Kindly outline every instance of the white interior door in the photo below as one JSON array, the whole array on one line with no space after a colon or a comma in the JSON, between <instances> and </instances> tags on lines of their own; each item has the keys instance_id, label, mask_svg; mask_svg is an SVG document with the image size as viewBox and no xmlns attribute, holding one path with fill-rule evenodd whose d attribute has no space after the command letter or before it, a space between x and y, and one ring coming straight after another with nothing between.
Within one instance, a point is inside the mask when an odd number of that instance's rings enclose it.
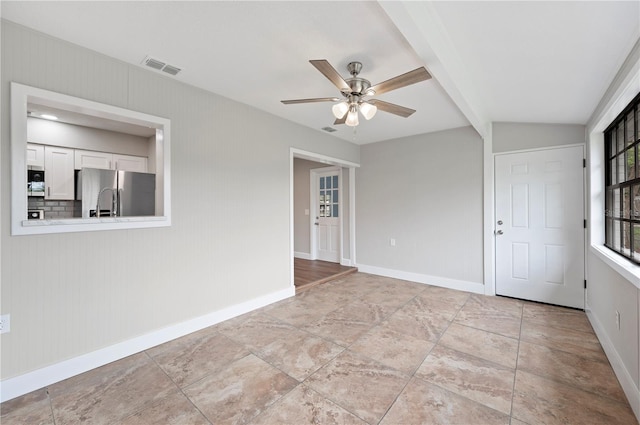
<instances>
[{"instance_id":1,"label":"white interior door","mask_svg":"<svg viewBox=\"0 0 640 425\"><path fill-rule=\"evenodd\" d=\"M339 170L330 170L332 171L318 172L312 171L312 175L315 175L314 181L315 185L315 197L312 201L314 214L314 221L313 225L315 236L315 258L320 260L332 262L340 262L340 174Z\"/></svg>"},{"instance_id":2,"label":"white interior door","mask_svg":"<svg viewBox=\"0 0 640 425\"><path fill-rule=\"evenodd\" d=\"M495 159L496 221L496 294L584 309L584 223L583 178L583 147L577 146L563 148L499 155Z\"/></svg>"}]
</instances>

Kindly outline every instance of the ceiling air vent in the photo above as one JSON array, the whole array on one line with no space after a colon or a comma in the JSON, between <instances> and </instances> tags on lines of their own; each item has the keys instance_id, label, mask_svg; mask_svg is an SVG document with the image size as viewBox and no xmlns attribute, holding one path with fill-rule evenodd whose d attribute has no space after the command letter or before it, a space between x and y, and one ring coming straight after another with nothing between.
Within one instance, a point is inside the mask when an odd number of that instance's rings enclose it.
<instances>
[{"instance_id":1,"label":"ceiling air vent","mask_svg":"<svg viewBox=\"0 0 640 425\"><path fill-rule=\"evenodd\" d=\"M323 127L322 130L323 130L330 133L338 131L334 128L330 127Z\"/></svg>"},{"instance_id":2,"label":"ceiling air vent","mask_svg":"<svg viewBox=\"0 0 640 425\"><path fill-rule=\"evenodd\" d=\"M175 75L177 74L182 70L179 68L175 67L171 65L167 65L161 70L171 75Z\"/></svg>"},{"instance_id":3,"label":"ceiling air vent","mask_svg":"<svg viewBox=\"0 0 640 425\"><path fill-rule=\"evenodd\" d=\"M166 63L159 60L146 56L142 62L142 64L152 68L169 74L174 76L178 74L182 69L172 65L166 64Z\"/></svg>"}]
</instances>

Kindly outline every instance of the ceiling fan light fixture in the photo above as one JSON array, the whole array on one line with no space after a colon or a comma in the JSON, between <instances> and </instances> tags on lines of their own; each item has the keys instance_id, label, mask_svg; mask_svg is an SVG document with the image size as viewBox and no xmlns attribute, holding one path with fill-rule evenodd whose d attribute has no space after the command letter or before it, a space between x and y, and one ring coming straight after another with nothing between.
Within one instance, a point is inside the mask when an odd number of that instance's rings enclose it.
<instances>
[{"instance_id":1,"label":"ceiling fan light fixture","mask_svg":"<svg viewBox=\"0 0 640 425\"><path fill-rule=\"evenodd\" d=\"M332 111L335 118L338 119L342 118L349 110L349 106L347 102L343 101L334 105L332 108Z\"/></svg>"},{"instance_id":2,"label":"ceiling fan light fixture","mask_svg":"<svg viewBox=\"0 0 640 425\"><path fill-rule=\"evenodd\" d=\"M349 109L345 123L348 126L354 127L358 125L359 124L358 113L358 109L357 105L352 105Z\"/></svg>"},{"instance_id":3,"label":"ceiling fan light fixture","mask_svg":"<svg viewBox=\"0 0 640 425\"><path fill-rule=\"evenodd\" d=\"M374 117L377 111L377 107L375 105L365 102L363 102L360 106L360 111L366 120L369 120Z\"/></svg>"}]
</instances>

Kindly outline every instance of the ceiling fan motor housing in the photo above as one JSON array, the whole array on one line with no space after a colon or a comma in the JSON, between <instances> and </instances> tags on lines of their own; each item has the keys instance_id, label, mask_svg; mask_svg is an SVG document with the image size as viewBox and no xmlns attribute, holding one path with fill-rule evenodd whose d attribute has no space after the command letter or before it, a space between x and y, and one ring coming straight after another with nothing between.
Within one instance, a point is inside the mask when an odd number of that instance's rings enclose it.
<instances>
[{"instance_id":1,"label":"ceiling fan motor housing","mask_svg":"<svg viewBox=\"0 0 640 425\"><path fill-rule=\"evenodd\" d=\"M369 90L371 84L368 80L361 78L357 77L362 68L362 64L359 62L351 62L347 65L347 69L352 76L352 78L344 80L349 86L350 91L344 90L342 92L345 97L349 97L349 95L361 97L366 95L367 96L371 96L375 94L373 91Z\"/></svg>"}]
</instances>

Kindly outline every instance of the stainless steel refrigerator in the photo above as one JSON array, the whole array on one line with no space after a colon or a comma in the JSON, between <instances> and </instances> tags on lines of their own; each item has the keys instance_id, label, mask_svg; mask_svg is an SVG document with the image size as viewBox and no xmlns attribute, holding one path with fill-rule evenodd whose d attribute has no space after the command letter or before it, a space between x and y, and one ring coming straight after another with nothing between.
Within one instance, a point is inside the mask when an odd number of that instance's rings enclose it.
<instances>
[{"instance_id":1,"label":"stainless steel refrigerator","mask_svg":"<svg viewBox=\"0 0 640 425\"><path fill-rule=\"evenodd\" d=\"M101 169L83 168L78 174L76 192L77 199L82 201L82 218L99 217L155 216L155 174Z\"/></svg>"}]
</instances>

